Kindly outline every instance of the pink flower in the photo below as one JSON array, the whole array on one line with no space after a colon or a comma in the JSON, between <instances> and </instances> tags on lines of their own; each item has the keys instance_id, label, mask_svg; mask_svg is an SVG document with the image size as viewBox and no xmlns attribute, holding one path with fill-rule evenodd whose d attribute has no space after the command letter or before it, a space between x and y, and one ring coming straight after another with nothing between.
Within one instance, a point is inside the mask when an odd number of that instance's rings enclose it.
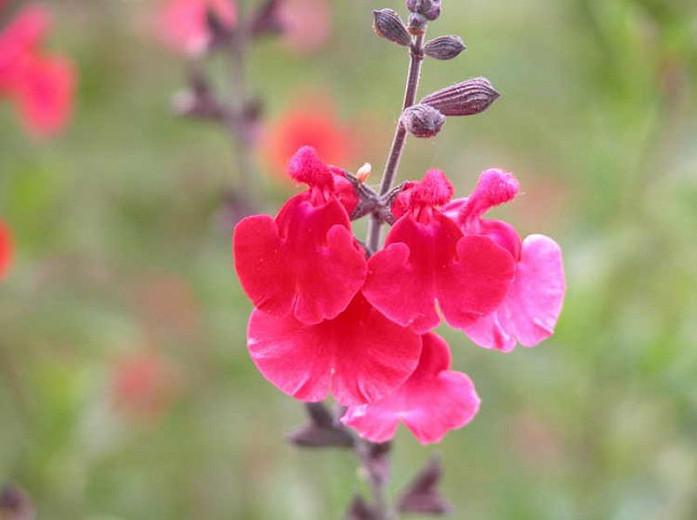
<instances>
[{"instance_id":1,"label":"pink flower","mask_svg":"<svg viewBox=\"0 0 697 520\"><path fill-rule=\"evenodd\" d=\"M196 55L204 51L210 42L211 37L206 18L208 10L212 11L223 25L229 28L235 25L237 15L234 0L165 0L157 19L157 30L162 41L179 52Z\"/></svg>"},{"instance_id":2,"label":"pink flower","mask_svg":"<svg viewBox=\"0 0 697 520\"><path fill-rule=\"evenodd\" d=\"M472 382L466 374L450 370L451 357L448 345L442 338L432 332L422 336L423 347L417 368L405 383L396 391L384 399L367 404L350 406L342 418L343 423L355 429L363 437L373 442L385 442L393 438L401 421L422 444L436 443L441 441L448 431L462 427L469 423L478 412L480 401Z\"/></svg>"},{"instance_id":3,"label":"pink flower","mask_svg":"<svg viewBox=\"0 0 697 520\"><path fill-rule=\"evenodd\" d=\"M266 129L261 142L261 151L264 160L272 172L283 172L289 160L301 146L312 146L322 160L331 164L347 164L354 154L354 139L352 134L339 119L332 103L321 94L314 94L310 100L306 95L293 100L293 108L283 113Z\"/></svg>"},{"instance_id":4,"label":"pink flower","mask_svg":"<svg viewBox=\"0 0 697 520\"><path fill-rule=\"evenodd\" d=\"M472 341L485 348L492 348L506 352L513 350L517 343L527 347L534 347L552 334L561 311L565 292L565 280L561 249L555 241L543 235L530 235L522 241L513 227L502 221L481 219L482 215L492 207L513 199L518 191L518 182L511 174L495 169L482 172L475 190L468 200L455 202L448 209L448 214L455 216L466 233L488 236L510 252L516 260L516 270L514 280L505 298L494 311L472 323L460 327Z\"/></svg>"},{"instance_id":5,"label":"pink flower","mask_svg":"<svg viewBox=\"0 0 697 520\"><path fill-rule=\"evenodd\" d=\"M283 41L289 49L300 54L306 54L314 52L321 48L331 35L331 9L327 0L284 0L280 7L280 17L283 28Z\"/></svg>"},{"instance_id":6,"label":"pink flower","mask_svg":"<svg viewBox=\"0 0 697 520\"><path fill-rule=\"evenodd\" d=\"M72 102L75 85L75 72L71 63L65 58L58 56L46 56L39 47L42 39L48 29L50 22L48 12L42 8L34 6L25 8L0 36L0 97L5 97L14 102L28 130L36 135L52 135L64 127L72 111Z\"/></svg>"},{"instance_id":7,"label":"pink flower","mask_svg":"<svg viewBox=\"0 0 697 520\"><path fill-rule=\"evenodd\" d=\"M430 170L420 182L409 183L393 205L393 211L399 218L387 236L384 248L369 259L367 277L363 293L368 301L390 319L403 326L411 326L416 332L426 333L439 324L438 305L447 322L456 327L464 327L497 308L509 289L514 273L514 262L509 252L487 236L477 235L465 236L456 224L439 210L451 199L453 188L446 176L440 170Z\"/></svg>"},{"instance_id":8,"label":"pink flower","mask_svg":"<svg viewBox=\"0 0 697 520\"><path fill-rule=\"evenodd\" d=\"M291 198L281 209L275 219L267 215L256 215L245 218L236 225L233 235L233 252L236 270L243 288L258 309L266 313L279 317L290 314L302 323L315 324L334 318L344 311L363 284L366 274L365 252L353 237L347 209L355 205L356 199L343 175L321 162L313 148L303 147L295 154L288 167L292 178L309 186L307 191Z\"/></svg>"},{"instance_id":9,"label":"pink flower","mask_svg":"<svg viewBox=\"0 0 697 520\"><path fill-rule=\"evenodd\" d=\"M6 277L10 267L13 255L13 243L11 233L9 227L0 219L0 280Z\"/></svg>"},{"instance_id":10,"label":"pink flower","mask_svg":"<svg viewBox=\"0 0 697 520\"><path fill-rule=\"evenodd\" d=\"M253 361L263 376L283 392L303 401L321 401L331 393L341 405L353 405L376 401L388 396L404 383L416 368L422 344L421 338L415 333L388 320L365 300L361 294L357 294L346 310L333 319L313 325L302 323L290 315L277 317L255 309L251 316L248 329L248 348Z\"/></svg>"}]
</instances>

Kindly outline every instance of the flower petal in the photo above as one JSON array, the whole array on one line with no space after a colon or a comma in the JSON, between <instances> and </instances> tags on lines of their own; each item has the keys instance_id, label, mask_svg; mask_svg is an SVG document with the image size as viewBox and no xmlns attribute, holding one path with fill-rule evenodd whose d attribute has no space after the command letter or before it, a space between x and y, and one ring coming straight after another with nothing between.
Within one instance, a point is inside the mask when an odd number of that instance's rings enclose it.
<instances>
[{"instance_id":1,"label":"flower petal","mask_svg":"<svg viewBox=\"0 0 697 520\"><path fill-rule=\"evenodd\" d=\"M435 274L434 255L436 227L417 223L409 214L399 219L390 231L385 243L386 247L371 257L368 262L368 273L363 291L364 296L389 319L403 326L410 326L418 333L426 332L437 326L440 320L435 308Z\"/></svg>"},{"instance_id":2,"label":"flower petal","mask_svg":"<svg viewBox=\"0 0 697 520\"><path fill-rule=\"evenodd\" d=\"M383 398L396 390L409 377L416 367L421 350L421 337L387 320L359 294L354 299L346 310L336 318L314 325L307 325L290 316L277 317L255 309L251 316L248 331L248 347L253 361L264 377L283 392L303 401L321 401L330 393L343 405L361 404Z\"/></svg>"},{"instance_id":3,"label":"flower petal","mask_svg":"<svg viewBox=\"0 0 697 520\"><path fill-rule=\"evenodd\" d=\"M458 328L471 323L478 318L489 313L498 307L508 292L515 273L515 263L511 254L486 236L465 236L457 242L455 259L437 275L437 297L446 321L452 326Z\"/></svg>"},{"instance_id":4,"label":"flower petal","mask_svg":"<svg viewBox=\"0 0 697 520\"><path fill-rule=\"evenodd\" d=\"M423 347L419 365L407 382L393 394L382 400L368 404L349 407L341 422L358 431L361 436L373 442L385 442L393 438L399 422L403 422L420 442L424 444L440 442L449 430L463 427L472 420L478 411L480 401L472 382L465 374L449 370L450 364L450 353L447 343L437 335L430 333L423 336Z\"/></svg>"},{"instance_id":5,"label":"flower petal","mask_svg":"<svg viewBox=\"0 0 697 520\"><path fill-rule=\"evenodd\" d=\"M399 219L388 235L385 248L368 260L368 274L363 292L367 299L390 319L404 326L411 326L416 332L424 333L437 326L440 320L436 311L437 300L447 322L456 327L461 327L490 312L498 306L506 294L514 274L514 260L508 252L484 236L463 236L455 222L435 211L428 223L417 222L409 213Z\"/></svg>"},{"instance_id":6,"label":"flower petal","mask_svg":"<svg viewBox=\"0 0 697 520\"><path fill-rule=\"evenodd\" d=\"M541 235L530 235L523 241L520 260L517 267L517 273L508 295L499 308L488 316L463 329L470 339L479 345L488 348L494 348L506 352L514 349L517 340L525 347L534 347L552 334L561 311L565 292L565 280L561 250L558 244L548 237Z\"/></svg>"},{"instance_id":7,"label":"flower petal","mask_svg":"<svg viewBox=\"0 0 697 520\"><path fill-rule=\"evenodd\" d=\"M334 318L346 308L363 283L367 269L365 255L352 236L346 211L335 198L320 206L315 206L307 200L306 193L290 198L274 222L269 216L254 216L243 220L234 228L233 249L236 270L245 291L258 309L277 316L291 312L300 321L311 324Z\"/></svg>"}]
</instances>

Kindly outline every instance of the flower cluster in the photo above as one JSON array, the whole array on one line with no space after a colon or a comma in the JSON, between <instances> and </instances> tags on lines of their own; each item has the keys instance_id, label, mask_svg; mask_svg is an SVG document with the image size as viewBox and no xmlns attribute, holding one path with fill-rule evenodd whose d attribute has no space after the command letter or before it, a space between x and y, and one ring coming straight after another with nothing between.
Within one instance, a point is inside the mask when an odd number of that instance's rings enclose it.
<instances>
[{"instance_id":1,"label":"flower cluster","mask_svg":"<svg viewBox=\"0 0 697 520\"><path fill-rule=\"evenodd\" d=\"M381 442L391 439L399 422L404 423L421 443L439 442L448 431L466 425L478 412L479 398L467 375L451 370L450 350L446 342L432 331L444 320L481 346L508 352L517 345L534 346L552 333L561 309L564 292L564 278L560 248L550 239L537 234L521 240L514 228L505 222L482 218L490 208L514 199L519 184L511 174L496 169L483 172L473 193L467 199L451 200L455 189L442 171L430 169L420 181L405 182L389 202L392 225L382 249L371 254L353 235L351 225L364 196L354 177L337 167L325 165L312 147L301 147L289 162L289 176L309 189L289 199L274 218L265 214L244 218L233 231L233 261L243 289L255 305L248 325L248 347L252 360L263 375L280 390L302 401L319 402L330 395L347 409L341 421L370 441Z\"/></svg>"},{"instance_id":2,"label":"flower cluster","mask_svg":"<svg viewBox=\"0 0 697 520\"><path fill-rule=\"evenodd\" d=\"M75 72L73 66L66 58L46 53L42 47L42 41L50 27L50 15L45 9L37 6L30 6L23 9L0 34L0 99L5 98L15 105L26 127L32 134L49 135L56 133L65 125L71 113L73 93L75 85Z\"/></svg>"}]
</instances>

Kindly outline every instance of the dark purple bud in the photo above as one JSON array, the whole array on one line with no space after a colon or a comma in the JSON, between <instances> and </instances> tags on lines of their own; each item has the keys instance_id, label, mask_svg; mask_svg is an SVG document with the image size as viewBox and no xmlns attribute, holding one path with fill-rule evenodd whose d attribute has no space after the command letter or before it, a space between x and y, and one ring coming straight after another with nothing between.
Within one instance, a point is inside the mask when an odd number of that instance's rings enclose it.
<instances>
[{"instance_id":1,"label":"dark purple bud","mask_svg":"<svg viewBox=\"0 0 697 520\"><path fill-rule=\"evenodd\" d=\"M35 512L31 499L21 488L11 484L6 484L0 492L0 519L7 520L33 520Z\"/></svg>"},{"instance_id":2,"label":"dark purple bud","mask_svg":"<svg viewBox=\"0 0 697 520\"><path fill-rule=\"evenodd\" d=\"M208 31L211 37L206 49L209 51L218 48L228 42L232 33L230 29L223 23L216 12L210 8L207 9L205 18Z\"/></svg>"},{"instance_id":3,"label":"dark purple bud","mask_svg":"<svg viewBox=\"0 0 697 520\"><path fill-rule=\"evenodd\" d=\"M373 29L377 35L397 44L403 46L408 46L411 42L411 38L399 15L394 10L388 9L373 10L374 18Z\"/></svg>"},{"instance_id":4,"label":"dark purple bud","mask_svg":"<svg viewBox=\"0 0 697 520\"><path fill-rule=\"evenodd\" d=\"M253 16L251 24L251 32L253 36L257 37L261 36L278 34L283 32L284 27L280 13L280 7L283 0L267 0L261 4Z\"/></svg>"},{"instance_id":5,"label":"dark purple bud","mask_svg":"<svg viewBox=\"0 0 697 520\"><path fill-rule=\"evenodd\" d=\"M365 501L360 495L356 495L353 499L346 514L346 520L378 520L378 515Z\"/></svg>"},{"instance_id":6,"label":"dark purple bud","mask_svg":"<svg viewBox=\"0 0 697 520\"><path fill-rule=\"evenodd\" d=\"M446 121L446 117L438 110L428 105L422 104L417 104L405 109L401 116L400 121L409 132L416 137L421 138L431 138L438 134Z\"/></svg>"},{"instance_id":7,"label":"dark purple bud","mask_svg":"<svg viewBox=\"0 0 697 520\"><path fill-rule=\"evenodd\" d=\"M418 13L411 13L409 17L408 30L411 34L416 36L424 34L426 27L427 23L427 19L422 15Z\"/></svg>"},{"instance_id":8,"label":"dark purple bud","mask_svg":"<svg viewBox=\"0 0 697 520\"><path fill-rule=\"evenodd\" d=\"M444 116L461 116L472 115L480 113L487 109L500 95L493 87L489 80L485 78L474 78L445 88L430 94L420 100L420 104L426 104L440 111Z\"/></svg>"},{"instance_id":9,"label":"dark purple bud","mask_svg":"<svg viewBox=\"0 0 697 520\"><path fill-rule=\"evenodd\" d=\"M441 0L406 0L406 5L408 10L413 13L417 13L423 15L427 20L431 21L435 20L440 16L441 10Z\"/></svg>"},{"instance_id":10,"label":"dark purple bud","mask_svg":"<svg viewBox=\"0 0 697 520\"><path fill-rule=\"evenodd\" d=\"M450 35L448 36L442 36L431 40L426 43L424 47L424 53L433 58L440 60L449 60L458 56L466 47L460 36Z\"/></svg>"},{"instance_id":11,"label":"dark purple bud","mask_svg":"<svg viewBox=\"0 0 697 520\"><path fill-rule=\"evenodd\" d=\"M288 435L288 441L299 447L312 448L326 448L330 447L343 448L348 448L352 447L354 443L354 439L351 433L339 423L327 408L321 403L307 403L306 408L310 420L308 424L304 425L294 432Z\"/></svg>"},{"instance_id":12,"label":"dark purple bud","mask_svg":"<svg viewBox=\"0 0 697 520\"><path fill-rule=\"evenodd\" d=\"M442 469L439 459L434 457L427 464L416 476L408 486L399 500L397 505L399 513L410 513L436 515L445 515L452 509L450 505L440 494L437 488L442 476Z\"/></svg>"}]
</instances>

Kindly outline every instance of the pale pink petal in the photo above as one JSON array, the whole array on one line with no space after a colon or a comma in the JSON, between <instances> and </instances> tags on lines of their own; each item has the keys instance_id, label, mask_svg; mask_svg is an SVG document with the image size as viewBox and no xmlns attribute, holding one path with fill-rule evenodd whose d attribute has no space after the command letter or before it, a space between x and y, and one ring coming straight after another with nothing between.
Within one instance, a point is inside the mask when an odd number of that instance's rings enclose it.
<instances>
[{"instance_id":1,"label":"pale pink petal","mask_svg":"<svg viewBox=\"0 0 697 520\"><path fill-rule=\"evenodd\" d=\"M512 350L517 342L526 347L534 347L552 334L561 311L565 292L565 280L561 250L557 243L544 235L530 235L523 241L520 260L517 266L516 276L509 292L501 306L492 314L463 329L471 340L483 347L507 351Z\"/></svg>"}]
</instances>

